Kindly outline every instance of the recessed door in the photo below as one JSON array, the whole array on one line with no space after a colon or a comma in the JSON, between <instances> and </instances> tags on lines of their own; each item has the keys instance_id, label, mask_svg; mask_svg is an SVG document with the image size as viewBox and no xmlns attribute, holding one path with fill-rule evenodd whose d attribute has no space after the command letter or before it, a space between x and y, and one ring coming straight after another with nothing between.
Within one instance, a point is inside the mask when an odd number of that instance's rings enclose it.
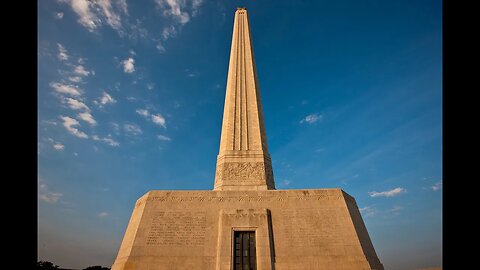
<instances>
[{"instance_id":1,"label":"recessed door","mask_svg":"<svg viewBox=\"0 0 480 270\"><path fill-rule=\"evenodd\" d=\"M234 231L234 260L233 262L234 266L234 270L256 270L256 252L255 231Z\"/></svg>"}]
</instances>

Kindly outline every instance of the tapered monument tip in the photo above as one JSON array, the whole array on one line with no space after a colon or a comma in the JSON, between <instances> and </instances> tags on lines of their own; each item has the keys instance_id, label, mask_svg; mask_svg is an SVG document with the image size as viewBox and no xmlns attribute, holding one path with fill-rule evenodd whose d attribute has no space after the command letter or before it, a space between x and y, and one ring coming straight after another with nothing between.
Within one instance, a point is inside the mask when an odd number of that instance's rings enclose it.
<instances>
[{"instance_id":1,"label":"tapered monument tip","mask_svg":"<svg viewBox=\"0 0 480 270\"><path fill-rule=\"evenodd\" d=\"M242 10L246 10L246 7L237 7L237 11Z\"/></svg>"}]
</instances>

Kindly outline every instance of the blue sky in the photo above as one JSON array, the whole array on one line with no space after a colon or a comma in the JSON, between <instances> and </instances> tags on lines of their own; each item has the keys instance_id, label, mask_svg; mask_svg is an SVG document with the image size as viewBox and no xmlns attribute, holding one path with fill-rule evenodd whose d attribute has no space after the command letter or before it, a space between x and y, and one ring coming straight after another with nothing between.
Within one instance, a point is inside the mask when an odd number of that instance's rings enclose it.
<instances>
[{"instance_id":1,"label":"blue sky","mask_svg":"<svg viewBox=\"0 0 480 270\"><path fill-rule=\"evenodd\" d=\"M340 187L355 197L378 255L386 269L413 269L441 266L442 228L442 36L441 1L383 1L379 0L301 1L109 0L87 2L83 0L46 0L38 2L38 258L51 261L63 267L81 268L91 265L112 265L136 199L151 189L212 190L219 144L234 12L239 5L248 8L265 118L265 123L277 189L328 188Z\"/></svg>"}]
</instances>

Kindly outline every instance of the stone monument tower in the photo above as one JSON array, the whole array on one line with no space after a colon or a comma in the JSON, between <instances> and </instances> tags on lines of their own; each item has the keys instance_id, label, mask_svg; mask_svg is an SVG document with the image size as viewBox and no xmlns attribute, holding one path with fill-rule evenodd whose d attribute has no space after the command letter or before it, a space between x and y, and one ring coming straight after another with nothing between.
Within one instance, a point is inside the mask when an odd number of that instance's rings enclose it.
<instances>
[{"instance_id":1,"label":"stone monument tower","mask_svg":"<svg viewBox=\"0 0 480 270\"><path fill-rule=\"evenodd\" d=\"M171 270L175 269L264 270L343 269L347 270L383 269L374 249L354 198L340 189L275 190L273 172L268 148L247 12L245 8L238 8L235 14L221 137L213 191L150 191L137 200L112 270Z\"/></svg>"},{"instance_id":2,"label":"stone monument tower","mask_svg":"<svg viewBox=\"0 0 480 270\"><path fill-rule=\"evenodd\" d=\"M246 9L238 8L235 14L232 42L227 82L220 148L217 163L214 190L275 190L270 156L268 152L267 141L261 104L257 75L252 46L249 23Z\"/></svg>"}]
</instances>

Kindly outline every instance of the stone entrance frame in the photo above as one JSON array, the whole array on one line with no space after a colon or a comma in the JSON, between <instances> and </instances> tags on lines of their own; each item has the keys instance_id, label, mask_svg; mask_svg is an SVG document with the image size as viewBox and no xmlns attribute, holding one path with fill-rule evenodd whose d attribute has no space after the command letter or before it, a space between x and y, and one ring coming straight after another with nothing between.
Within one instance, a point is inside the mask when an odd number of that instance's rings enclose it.
<instances>
[{"instance_id":1,"label":"stone entrance frame","mask_svg":"<svg viewBox=\"0 0 480 270\"><path fill-rule=\"evenodd\" d=\"M257 270L274 270L274 256L272 232L270 210L265 209L224 209L220 210L219 219L219 225L217 251L216 270L232 270L234 266L233 264L234 254L233 243L235 231L255 231L256 255Z\"/></svg>"}]
</instances>

